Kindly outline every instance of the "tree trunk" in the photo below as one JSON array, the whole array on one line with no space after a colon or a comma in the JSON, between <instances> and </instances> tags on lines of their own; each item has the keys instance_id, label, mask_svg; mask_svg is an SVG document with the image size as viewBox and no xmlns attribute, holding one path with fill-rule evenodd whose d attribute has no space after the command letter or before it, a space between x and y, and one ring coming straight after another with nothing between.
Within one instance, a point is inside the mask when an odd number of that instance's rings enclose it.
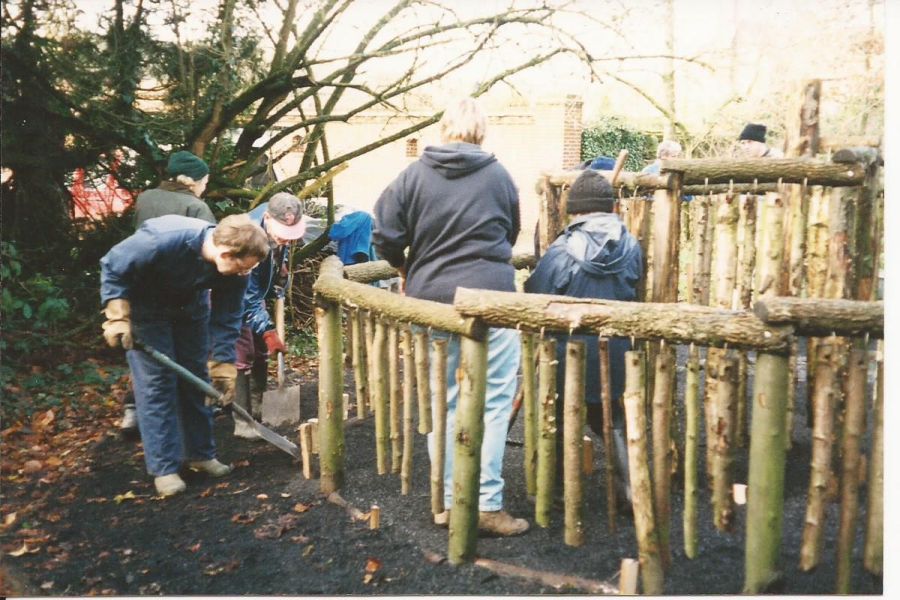
<instances>
[{"instance_id":1,"label":"tree trunk","mask_svg":"<svg viewBox=\"0 0 900 600\"><path fill-rule=\"evenodd\" d=\"M450 514L449 529L448 558L451 564L457 564L474 559L477 544L479 509L480 471L481 452L484 430L484 416L488 347L487 340L479 341L463 336L460 340L460 367L459 396L456 415L455 445L453 467L453 504Z\"/></svg>"},{"instance_id":2,"label":"tree trunk","mask_svg":"<svg viewBox=\"0 0 900 600\"><path fill-rule=\"evenodd\" d=\"M875 398L873 404L873 430L869 462L867 501L863 561L865 569L871 573L879 576L883 575L884 495L884 380L883 359L879 358L876 364ZM879 343L879 356L883 351L883 343Z\"/></svg>"},{"instance_id":3,"label":"tree trunk","mask_svg":"<svg viewBox=\"0 0 900 600\"><path fill-rule=\"evenodd\" d=\"M671 555L669 539L670 535L671 504L670 495L672 471L671 440L671 421L673 390L670 380L670 375L675 367L674 349L670 346L662 346L657 354L655 370L655 382L652 406L653 475L653 488L654 510L659 541L659 551L663 568L668 570L671 560Z\"/></svg>"},{"instance_id":4,"label":"tree trunk","mask_svg":"<svg viewBox=\"0 0 900 600\"><path fill-rule=\"evenodd\" d=\"M369 396L367 358L366 346L362 320L363 316L359 309L353 308L349 314L351 329L352 357L356 398L357 418L364 419L367 415L366 408L369 403Z\"/></svg>"},{"instance_id":5,"label":"tree trunk","mask_svg":"<svg viewBox=\"0 0 900 600\"><path fill-rule=\"evenodd\" d=\"M585 342L570 340L566 348L566 363L564 404L563 439L564 456L563 469L565 518L564 537L566 545L577 547L584 545L584 522L582 458L582 435L584 427L584 409Z\"/></svg>"},{"instance_id":6,"label":"tree trunk","mask_svg":"<svg viewBox=\"0 0 900 600\"><path fill-rule=\"evenodd\" d=\"M536 495L537 435L538 428L537 415L537 385L535 355L535 335L524 331L521 336L522 352L521 358L522 372L522 383L524 415L524 468L526 484L526 494L532 497Z\"/></svg>"},{"instance_id":7,"label":"tree trunk","mask_svg":"<svg viewBox=\"0 0 900 600\"><path fill-rule=\"evenodd\" d=\"M784 494L785 452L785 423L787 368L787 357L763 352L757 356L751 428L745 547L745 568L744 593L756 594L763 592L782 577L778 565L781 549Z\"/></svg>"},{"instance_id":8,"label":"tree trunk","mask_svg":"<svg viewBox=\"0 0 900 600\"><path fill-rule=\"evenodd\" d=\"M753 158L751 159L672 159L664 160L661 166L663 174L671 171L684 173L683 185L697 184L736 183L764 183L768 182L789 183L805 183L812 185L844 186L859 185L864 177L864 166L857 164L834 164L809 159L787 158Z\"/></svg>"},{"instance_id":9,"label":"tree trunk","mask_svg":"<svg viewBox=\"0 0 900 600\"><path fill-rule=\"evenodd\" d=\"M387 324L378 318L375 322L373 345L373 362L372 366L374 383L372 387L374 400L375 426L376 458L377 471L380 476L388 473L389 413L388 415L389 393L388 375L389 363Z\"/></svg>"},{"instance_id":10,"label":"tree trunk","mask_svg":"<svg viewBox=\"0 0 900 600\"><path fill-rule=\"evenodd\" d=\"M866 410L865 401L867 362L867 351L863 348L858 347L851 350L845 392L846 402L842 444L841 487L841 508L837 544L837 571L836 592L840 594L849 594L851 581L853 544L857 527L859 472L861 452L861 441L866 429Z\"/></svg>"},{"instance_id":11,"label":"tree trunk","mask_svg":"<svg viewBox=\"0 0 900 600\"><path fill-rule=\"evenodd\" d=\"M402 404L403 426L403 441L401 467L401 495L409 495L410 481L412 469L413 441L413 412L415 377L415 368L413 352L413 335L408 326L402 328L401 337L401 347L403 355L403 397Z\"/></svg>"},{"instance_id":12,"label":"tree trunk","mask_svg":"<svg viewBox=\"0 0 900 600\"><path fill-rule=\"evenodd\" d=\"M838 355L842 346L830 338L822 341L818 348L818 359L813 382L813 408L814 414L812 436L813 440L810 477L800 557L799 568L805 572L817 567L820 561L825 527L825 512L828 501L828 484L832 477L832 450L834 442L834 404L836 380L840 361Z\"/></svg>"},{"instance_id":13,"label":"tree trunk","mask_svg":"<svg viewBox=\"0 0 900 600\"><path fill-rule=\"evenodd\" d=\"M541 527L549 527L556 477L556 439L557 431L555 402L556 404L556 340L551 338L540 339L539 348L538 389L540 427L537 451L537 492L535 506L535 523Z\"/></svg>"},{"instance_id":14,"label":"tree trunk","mask_svg":"<svg viewBox=\"0 0 900 600\"><path fill-rule=\"evenodd\" d=\"M433 411L434 430L432 434L434 452L431 463L430 477L431 483L431 499L432 513L436 515L441 513L445 510L444 499L444 485L446 446L447 403L447 383L446 378L447 356L447 340L435 340L432 345L433 354L430 367L434 370L436 388L433 395L434 402Z\"/></svg>"},{"instance_id":15,"label":"tree trunk","mask_svg":"<svg viewBox=\"0 0 900 600\"><path fill-rule=\"evenodd\" d=\"M320 490L325 494L337 491L343 484L344 473L343 394L343 375L341 315L340 305L330 303L316 308L319 352L319 397L318 401L319 427Z\"/></svg>"},{"instance_id":16,"label":"tree trunk","mask_svg":"<svg viewBox=\"0 0 900 600\"><path fill-rule=\"evenodd\" d=\"M599 375L601 390L601 401L603 417L603 434L605 465L606 493L606 500L609 532L615 532L617 508L615 488L615 470L614 445L612 435L612 418L611 378L609 358L608 338L599 338ZM622 478L628 475L622 472Z\"/></svg>"},{"instance_id":17,"label":"tree trunk","mask_svg":"<svg viewBox=\"0 0 900 600\"><path fill-rule=\"evenodd\" d=\"M432 431L431 397L429 369L428 336L427 332L421 330L414 333L415 376L418 405L418 433L427 434Z\"/></svg>"},{"instance_id":18,"label":"tree trunk","mask_svg":"<svg viewBox=\"0 0 900 600\"><path fill-rule=\"evenodd\" d=\"M388 324L388 355L389 367L388 371L389 377L389 436L391 444L391 472L397 474L401 473L402 449L401 430L402 426L401 419L402 409L401 405L402 393L399 366L400 359L399 354L400 350L399 343L398 326L394 324Z\"/></svg>"},{"instance_id":19,"label":"tree trunk","mask_svg":"<svg viewBox=\"0 0 900 600\"><path fill-rule=\"evenodd\" d=\"M712 497L714 526L721 531L730 531L733 525L735 508L732 494L735 417L735 380L738 362L734 355L722 357L718 365L718 372L714 402L713 437L709 442L713 448L713 468Z\"/></svg>"},{"instance_id":20,"label":"tree trunk","mask_svg":"<svg viewBox=\"0 0 900 600\"><path fill-rule=\"evenodd\" d=\"M699 350L695 345L691 345L689 349L685 388L685 414L686 422L685 429L684 488L684 511L683 515L684 545L685 555L692 560L697 556L699 535L697 526L699 493L698 484L698 466L700 415L700 400L699 395L700 369Z\"/></svg>"},{"instance_id":21,"label":"tree trunk","mask_svg":"<svg viewBox=\"0 0 900 600\"><path fill-rule=\"evenodd\" d=\"M629 475L632 487L634 520L638 543L640 567L644 595L661 595L664 589L664 571L660 554L658 534L655 523L646 432L644 365L643 352L628 351L625 356L626 387L623 398L625 411L629 465Z\"/></svg>"}]
</instances>

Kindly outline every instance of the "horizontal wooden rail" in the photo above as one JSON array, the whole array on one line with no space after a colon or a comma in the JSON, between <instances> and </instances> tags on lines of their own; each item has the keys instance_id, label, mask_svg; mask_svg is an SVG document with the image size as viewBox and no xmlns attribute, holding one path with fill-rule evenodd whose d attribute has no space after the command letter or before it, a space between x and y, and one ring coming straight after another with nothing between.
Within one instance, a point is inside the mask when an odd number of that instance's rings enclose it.
<instances>
[{"instance_id":1,"label":"horizontal wooden rail","mask_svg":"<svg viewBox=\"0 0 900 600\"><path fill-rule=\"evenodd\" d=\"M662 175L622 171L618 174L615 188L632 190L637 189L651 190L660 189L668 189L674 184L668 174ZM571 185L584 170L572 170L543 174L552 186ZM600 171L607 179L611 179L613 171Z\"/></svg>"},{"instance_id":2,"label":"horizontal wooden rail","mask_svg":"<svg viewBox=\"0 0 900 600\"><path fill-rule=\"evenodd\" d=\"M754 313L764 322L774 325L792 325L796 334L811 336L827 336L831 335L850 336L867 333L876 338L882 338L884 325L884 303L880 301L875 302L837 299L806 299L791 297L774 297L761 300L754 304Z\"/></svg>"},{"instance_id":3,"label":"horizontal wooden rail","mask_svg":"<svg viewBox=\"0 0 900 600\"><path fill-rule=\"evenodd\" d=\"M388 279L398 276L399 272L385 260L369 262L346 266L344 268L344 274L348 280L363 283L371 283L377 281ZM512 256L509 262L517 269L535 268L536 263L536 259L533 254L521 253Z\"/></svg>"},{"instance_id":4,"label":"horizontal wooden rail","mask_svg":"<svg viewBox=\"0 0 900 600\"><path fill-rule=\"evenodd\" d=\"M788 352L792 333L791 328L768 325L750 312L731 311L694 305L667 303L641 303L573 298L553 295L525 294L458 288L454 300L454 306L461 316L481 319L487 326L528 329L534 331L546 330L573 333L592 333L602 336L617 336L644 339L663 339L675 343L763 350L771 353Z\"/></svg>"},{"instance_id":5,"label":"horizontal wooden rail","mask_svg":"<svg viewBox=\"0 0 900 600\"><path fill-rule=\"evenodd\" d=\"M322 299L347 306L375 311L385 318L392 319L402 323L410 323L458 334L479 340L484 339L486 331L477 319L462 317L451 305L425 300L411 298L361 283L343 279L343 266L338 256L328 256L322 263L319 276L313 287L315 294Z\"/></svg>"},{"instance_id":6,"label":"horizontal wooden rail","mask_svg":"<svg viewBox=\"0 0 900 600\"><path fill-rule=\"evenodd\" d=\"M684 173L684 184L749 183L804 183L808 185L843 186L861 185L865 176L865 167L859 164L836 164L808 159L790 158L779 159L767 158L755 159L679 159L663 160L661 166L663 173L671 171Z\"/></svg>"}]
</instances>

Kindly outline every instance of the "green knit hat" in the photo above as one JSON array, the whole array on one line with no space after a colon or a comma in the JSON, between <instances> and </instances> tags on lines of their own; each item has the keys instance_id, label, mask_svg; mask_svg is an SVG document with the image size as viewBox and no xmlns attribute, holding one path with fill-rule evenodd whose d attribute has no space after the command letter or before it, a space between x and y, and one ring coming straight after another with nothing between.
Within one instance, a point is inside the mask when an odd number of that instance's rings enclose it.
<instances>
[{"instance_id":1,"label":"green knit hat","mask_svg":"<svg viewBox=\"0 0 900 600\"><path fill-rule=\"evenodd\" d=\"M185 175L196 181L200 180L209 173L209 167L204 161L189 151L179 151L172 154L169 158L167 168L167 173L174 178L179 175Z\"/></svg>"}]
</instances>

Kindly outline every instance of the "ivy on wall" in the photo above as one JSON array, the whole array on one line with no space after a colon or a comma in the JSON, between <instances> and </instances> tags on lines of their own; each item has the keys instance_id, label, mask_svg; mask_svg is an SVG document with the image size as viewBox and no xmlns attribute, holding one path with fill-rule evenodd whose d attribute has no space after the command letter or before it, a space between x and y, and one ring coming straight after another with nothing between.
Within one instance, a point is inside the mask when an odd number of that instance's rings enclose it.
<instances>
[{"instance_id":1,"label":"ivy on wall","mask_svg":"<svg viewBox=\"0 0 900 600\"><path fill-rule=\"evenodd\" d=\"M581 157L583 161L601 156L616 158L622 149L628 149L629 155L624 167L625 171L639 171L650 161L654 159L657 140L652 136L630 127L618 117L612 116L603 118L583 130L581 141Z\"/></svg>"}]
</instances>

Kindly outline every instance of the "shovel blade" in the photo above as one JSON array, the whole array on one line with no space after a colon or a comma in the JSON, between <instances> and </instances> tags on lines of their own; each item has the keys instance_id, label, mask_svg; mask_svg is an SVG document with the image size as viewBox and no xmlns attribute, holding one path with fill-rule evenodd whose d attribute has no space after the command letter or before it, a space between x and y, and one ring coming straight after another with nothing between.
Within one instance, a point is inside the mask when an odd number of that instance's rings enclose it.
<instances>
[{"instance_id":1,"label":"shovel blade","mask_svg":"<svg viewBox=\"0 0 900 600\"><path fill-rule=\"evenodd\" d=\"M289 386L264 392L262 399L261 416L262 421L272 426L291 425L299 423L301 418L300 403L300 386Z\"/></svg>"},{"instance_id":2,"label":"shovel blade","mask_svg":"<svg viewBox=\"0 0 900 600\"><path fill-rule=\"evenodd\" d=\"M300 451L297 445L291 442L282 436L257 422L240 406L235 403L231 404L233 416L246 422L251 425L256 432L266 441L296 458L300 458Z\"/></svg>"}]
</instances>

